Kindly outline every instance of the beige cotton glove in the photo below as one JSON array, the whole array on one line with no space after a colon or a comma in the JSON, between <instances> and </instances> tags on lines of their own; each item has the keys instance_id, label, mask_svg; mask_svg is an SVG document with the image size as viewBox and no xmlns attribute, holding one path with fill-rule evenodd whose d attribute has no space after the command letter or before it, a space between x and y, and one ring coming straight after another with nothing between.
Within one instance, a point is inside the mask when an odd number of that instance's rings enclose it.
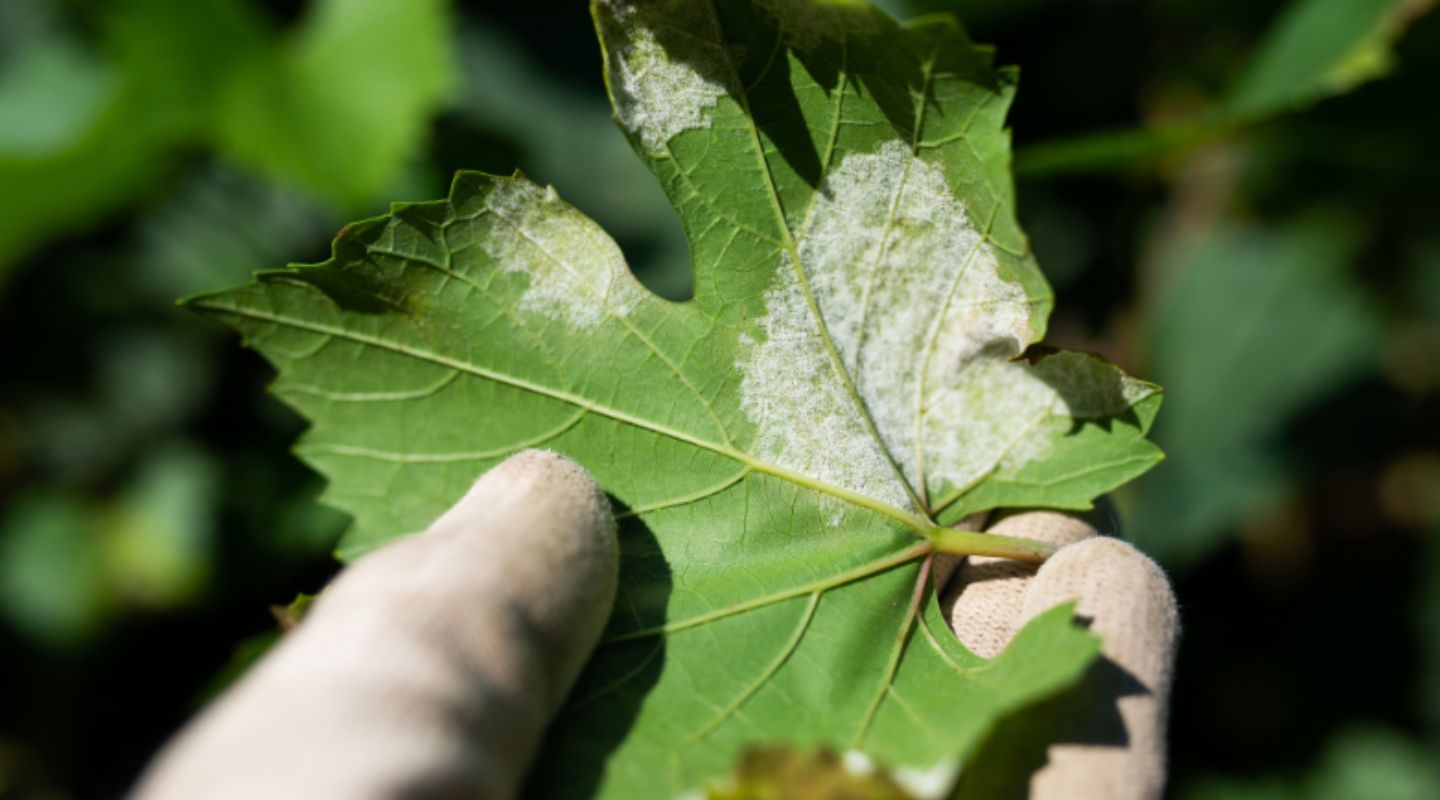
<instances>
[{"instance_id":1,"label":"beige cotton glove","mask_svg":"<svg viewBox=\"0 0 1440 800\"><path fill-rule=\"evenodd\" d=\"M617 552L614 524L606 499L582 468L554 454L528 450L495 467L427 531L377 551L345 570L314 604L301 625L162 752L134 790L137 800L356 798L506 798L516 793L548 717L557 709L600 634L615 594ZM972 764L980 767L1010 763L1037 741L1055 741L1054 719L1080 720L1080 733L1021 767L1042 767L1030 787L1004 784L1008 771L966 768L962 790L969 797L1033 796L1036 800L1153 797L1163 777L1163 723L1175 634L1174 604L1162 574L1144 557L1115 540L1097 539L1065 547L1034 575L1033 567L992 559L973 558L956 569L948 598L959 637L983 656L996 654L1025 619L1060 602L1078 598L1080 612L1104 638L1106 657L1147 689L1138 695L1113 680L1114 671L1096 670L1078 690L1006 725ZM1003 520L991 530L1063 543L1094 533L1069 517L1035 511Z\"/></svg>"},{"instance_id":2,"label":"beige cotton glove","mask_svg":"<svg viewBox=\"0 0 1440 800\"><path fill-rule=\"evenodd\" d=\"M423 533L369 554L344 571L311 607L303 623L162 752L134 791L141 800L301 800L386 798L504 798L514 795L545 725L566 694L601 633L615 594L618 554L614 523L607 499L580 466L548 452L530 451L516 455L484 475L464 498Z\"/></svg>"},{"instance_id":3,"label":"beige cotton glove","mask_svg":"<svg viewBox=\"0 0 1440 800\"><path fill-rule=\"evenodd\" d=\"M1165 780L1165 736L1172 671L1179 632L1177 605L1168 580L1157 564L1123 541L1099 535L1091 519L1049 511L1030 511L1004 516L989 527L989 532L1042 540L1062 547L1042 565L975 556L960 561L945 586L941 604L958 638L977 655L989 658L999 653L1020 627L1037 615L1061 603L1075 600L1077 618L1102 638L1101 657L1073 690L1004 721L962 772L960 799L1027 798L1031 800L1153 800L1162 796Z\"/></svg>"}]
</instances>

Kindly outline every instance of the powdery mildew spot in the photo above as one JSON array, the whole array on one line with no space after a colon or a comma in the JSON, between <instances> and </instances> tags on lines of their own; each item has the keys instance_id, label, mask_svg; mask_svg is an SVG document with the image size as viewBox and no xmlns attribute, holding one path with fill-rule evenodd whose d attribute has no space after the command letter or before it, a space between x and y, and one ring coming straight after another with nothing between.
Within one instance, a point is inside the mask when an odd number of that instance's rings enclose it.
<instances>
[{"instance_id":1,"label":"powdery mildew spot","mask_svg":"<svg viewBox=\"0 0 1440 800\"><path fill-rule=\"evenodd\" d=\"M480 238L484 250L505 273L524 272L531 279L519 302L519 311L561 320L581 330L593 328L608 317L625 316L644 295L644 290L632 276L617 245L599 226L559 198L554 191L520 178L499 182L485 200L487 212L479 221L488 228Z\"/></svg>"},{"instance_id":2,"label":"powdery mildew spot","mask_svg":"<svg viewBox=\"0 0 1440 800\"><path fill-rule=\"evenodd\" d=\"M1085 354L1055 354L1033 365L1014 360L1032 339L1030 300L1019 284L1004 278L994 253L937 167L912 156L904 142L890 141L873 154L848 154L821 185L797 246L806 281L843 366L885 445L878 448L830 360L789 253L781 256L775 284L765 296L764 341L744 340L739 362L741 407L759 428L757 456L903 509L910 504L886 457L886 450L912 486L925 485L931 499L950 488L965 488L996 472L1013 472L1049 453L1058 417L1089 419L1120 413L1154 389Z\"/></svg>"},{"instance_id":3,"label":"powdery mildew spot","mask_svg":"<svg viewBox=\"0 0 1440 800\"><path fill-rule=\"evenodd\" d=\"M713 22L695 0L662 0L647 2L612 0L601 8L617 23L609 27L614 37L610 61L617 120L653 153L663 152L669 140L683 131L712 126L704 110L715 107L726 88L715 76L724 74L726 57L715 34ZM684 30L687 46L683 59L673 57L658 40L654 24L661 19L671 29Z\"/></svg>"},{"instance_id":4,"label":"powdery mildew spot","mask_svg":"<svg viewBox=\"0 0 1440 800\"><path fill-rule=\"evenodd\" d=\"M901 767L895 770L891 777L916 800L940 800L951 795L961 768L961 762L947 759L943 760L928 768Z\"/></svg>"},{"instance_id":5,"label":"powdery mildew spot","mask_svg":"<svg viewBox=\"0 0 1440 800\"><path fill-rule=\"evenodd\" d=\"M910 506L904 489L834 371L798 280L781 272L779 284L765 295L767 314L760 322L764 340L742 337L738 366L741 376L740 394L742 411L758 426L753 450L757 456L791 470L903 509ZM832 525L840 526L850 506L826 495L821 497L822 511Z\"/></svg>"},{"instance_id":6,"label":"powdery mildew spot","mask_svg":"<svg viewBox=\"0 0 1440 800\"><path fill-rule=\"evenodd\" d=\"M804 274L841 361L889 453L913 487L923 479L932 498L947 486L968 486L997 470L1012 471L1047 454L1054 431L1051 418L1105 416L1122 410L1144 393L1147 387L1082 356L1052 357L1035 366L1013 361L1032 339L1030 300L1020 285L1003 277L995 255L938 168L912 155L908 146L896 140L870 154L848 154L822 183L797 247ZM765 340L744 349L740 360L742 407L760 428L759 453L782 464L904 508L906 503L892 468L853 410L856 406L830 364L788 252L782 256L775 286L766 294Z\"/></svg>"},{"instance_id":7,"label":"powdery mildew spot","mask_svg":"<svg viewBox=\"0 0 1440 800\"><path fill-rule=\"evenodd\" d=\"M914 486L918 486L920 458L940 467L950 481L991 468L1036 406L1047 406L1055 397L1048 385L1002 363L1019 354L1031 337L1029 300L1020 285L1003 279L994 254L937 167L912 157L907 145L893 140L872 154L852 154L844 158L822 186L799 251L819 307L844 362L887 447Z\"/></svg>"},{"instance_id":8,"label":"powdery mildew spot","mask_svg":"<svg viewBox=\"0 0 1440 800\"><path fill-rule=\"evenodd\" d=\"M889 776L910 795L918 800L937 800L948 795L960 771L960 762L946 759L928 768L902 767L894 770ZM842 754L841 765L846 771L858 777L871 777L881 770L873 757L859 750L851 749Z\"/></svg>"}]
</instances>

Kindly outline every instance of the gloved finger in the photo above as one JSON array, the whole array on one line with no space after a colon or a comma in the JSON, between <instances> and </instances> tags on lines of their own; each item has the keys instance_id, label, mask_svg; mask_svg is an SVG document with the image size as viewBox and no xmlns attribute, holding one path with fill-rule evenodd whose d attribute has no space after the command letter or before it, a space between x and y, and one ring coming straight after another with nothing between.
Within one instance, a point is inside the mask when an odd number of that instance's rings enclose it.
<instances>
[{"instance_id":1,"label":"gloved finger","mask_svg":"<svg viewBox=\"0 0 1440 800\"><path fill-rule=\"evenodd\" d=\"M1076 612L1102 640L1102 658L1083 678L1068 712L1073 719L1057 742L1048 748L1045 765L1030 779L1030 800L1150 800L1161 796L1165 775L1165 736L1173 662L1179 635L1178 609L1169 583L1159 566L1127 543L1112 538L1097 538L1065 547L1044 564L1025 589L1019 625L1062 602L1077 601Z\"/></svg>"},{"instance_id":2,"label":"gloved finger","mask_svg":"<svg viewBox=\"0 0 1440 800\"><path fill-rule=\"evenodd\" d=\"M370 554L343 572L312 606L305 620L269 655L174 741L145 775L135 794L145 800L177 798L499 798L513 795L550 715L556 710L599 637L614 597L618 557L614 522L606 498L580 466L551 453L528 450L495 467L426 532Z\"/></svg>"},{"instance_id":3,"label":"gloved finger","mask_svg":"<svg viewBox=\"0 0 1440 800\"><path fill-rule=\"evenodd\" d=\"M1036 573L1036 565L1009 559L971 556L964 559L956 569L941 595L941 608L958 638L971 651L985 658L994 657L1006 646L1019 628L1026 585ZM990 532L1005 535L1025 537L1064 546L1096 535L1096 526L1084 517L1048 510L1032 510L1003 517L989 527Z\"/></svg>"}]
</instances>

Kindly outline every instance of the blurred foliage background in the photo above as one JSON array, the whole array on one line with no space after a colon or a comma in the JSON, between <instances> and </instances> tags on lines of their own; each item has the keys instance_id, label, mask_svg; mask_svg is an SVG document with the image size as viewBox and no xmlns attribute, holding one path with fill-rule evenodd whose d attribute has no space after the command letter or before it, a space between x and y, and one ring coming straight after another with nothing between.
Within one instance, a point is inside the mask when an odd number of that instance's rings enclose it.
<instances>
[{"instance_id":1,"label":"blurred foliage background","mask_svg":"<svg viewBox=\"0 0 1440 800\"><path fill-rule=\"evenodd\" d=\"M688 259L674 214L609 119L591 24L580 2L452 3L445 0L3 0L0 4L0 688L0 798L104 797L120 793L163 739L277 632L270 608L320 587L335 568L329 551L345 520L315 503L319 482L286 453L301 423L264 392L269 371L220 329L173 307L175 297L242 281L254 270L325 257L330 237L347 220L384 211L386 200L442 197L453 169L522 170L559 191L616 235L643 280L670 297L686 294ZM1024 75L1012 119L1021 218L1059 297L1052 342L1101 352L1169 390L1156 434L1169 461L1115 498L1129 535L1173 574L1186 625L1172 714L1173 798L1440 798L1440 376L1440 15L1414 0L875 0L897 17L949 10Z\"/></svg>"}]
</instances>

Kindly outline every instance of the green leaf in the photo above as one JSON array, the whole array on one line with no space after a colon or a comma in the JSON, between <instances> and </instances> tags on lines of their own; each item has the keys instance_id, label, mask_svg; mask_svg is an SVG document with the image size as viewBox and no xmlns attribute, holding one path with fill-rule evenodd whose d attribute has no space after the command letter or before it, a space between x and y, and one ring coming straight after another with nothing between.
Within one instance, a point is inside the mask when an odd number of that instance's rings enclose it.
<instances>
[{"instance_id":1,"label":"green leaf","mask_svg":"<svg viewBox=\"0 0 1440 800\"><path fill-rule=\"evenodd\" d=\"M121 0L108 5L103 15L105 46L113 61L113 66L135 96L127 100L131 113L148 115L153 125L175 138L202 138L209 135L233 74L265 56L272 34L251 0L194 0L180 5L162 0Z\"/></svg>"},{"instance_id":2,"label":"green leaf","mask_svg":"<svg viewBox=\"0 0 1440 800\"><path fill-rule=\"evenodd\" d=\"M192 306L232 325L281 371L274 390L314 423L296 451L331 480L326 499L356 517L341 551L348 558L426 525L465 491L477 474L520 448L546 446L583 463L614 499L622 521L622 586L607 634L553 731L533 780L538 794L671 797L726 773L745 746L768 742L858 750L888 767L951 771L996 718L1072 683L1096 653L1096 639L1072 625L1068 606L1041 615L994 661L980 660L953 639L933 599L928 558L937 548L1026 553L1024 542L936 527L985 508L1030 505L1077 509L1152 465L1160 454L1145 439L1160 393L1093 356L1036 349L1017 359L1043 332L1052 299L1015 221L1003 119L1015 81L946 17L902 28L868 7L841 3L664 0L594 6L616 118L679 212L692 251L694 299L666 302L634 281L613 241L550 190L518 177L460 173L447 201L396 205L389 215L349 226L326 263L262 274L253 285L191 300Z\"/></svg>"},{"instance_id":3,"label":"green leaf","mask_svg":"<svg viewBox=\"0 0 1440 800\"><path fill-rule=\"evenodd\" d=\"M1440 772L1431 749L1407 732L1370 725L1346 727L1336 734L1305 772L1294 775L1272 772L1253 778L1239 778L1229 775L1206 775L1194 781L1179 796L1184 800L1347 800L1364 797L1368 800L1426 800L1440 795Z\"/></svg>"},{"instance_id":4,"label":"green leaf","mask_svg":"<svg viewBox=\"0 0 1440 800\"><path fill-rule=\"evenodd\" d=\"M1224 102L1228 111L1241 115L1269 115L1312 103L1326 96L1348 92L1359 85L1387 74L1392 64L1392 47L1411 22L1426 13L1434 0L1298 0L1289 4Z\"/></svg>"},{"instance_id":5,"label":"green leaf","mask_svg":"<svg viewBox=\"0 0 1440 800\"><path fill-rule=\"evenodd\" d=\"M23 495L10 504L0 525L0 614L21 633L51 646L70 644L93 632L107 612L102 557L94 542L94 523L82 501L57 492Z\"/></svg>"},{"instance_id":6,"label":"green leaf","mask_svg":"<svg viewBox=\"0 0 1440 800\"><path fill-rule=\"evenodd\" d=\"M10 63L0 63L0 166L0 184L9 196L26 198L0 215L0 287L12 265L49 238L91 224L144 196L175 161L181 147L203 146L342 211L370 202L397 182L424 139L433 114L448 96L453 74L447 1L313 0L295 31L272 32L247 0L124 0L108 4L99 15L100 47L89 47L56 27L35 23L36 33L19 41Z\"/></svg>"},{"instance_id":7,"label":"green leaf","mask_svg":"<svg viewBox=\"0 0 1440 800\"><path fill-rule=\"evenodd\" d=\"M1104 131L1033 145L1019 152L1018 167L1022 175L1033 176L1123 168L1187 149L1219 136L1228 135L1306 107L1329 96L1343 94L1387 74L1393 63L1392 49L1411 23L1428 12L1434 0L1292 0L1263 40L1238 81L1208 111L1165 124L1128 130Z\"/></svg>"},{"instance_id":8,"label":"green leaf","mask_svg":"<svg viewBox=\"0 0 1440 800\"><path fill-rule=\"evenodd\" d=\"M255 55L263 39L251 9L239 0L200 0L179 4L156 0L125 0L106 5L98 17L102 47L90 47L56 26L37 24L37 30L19 44L17 58L0 70L0 119L6 119L7 134L0 135L0 183L8 195L26 200L9 204L0 220L0 284L9 266L51 236L84 226L144 195L172 160L171 145L205 136L215 116L216 102L237 66Z\"/></svg>"},{"instance_id":9,"label":"green leaf","mask_svg":"<svg viewBox=\"0 0 1440 800\"><path fill-rule=\"evenodd\" d=\"M43 241L63 230L81 228L145 190L153 181L160 148L156 120L132 114L134 91L110 70L97 63L76 41L58 34L46 34L25 45L0 78L0 119L30 121L14 125L11 132L0 138L0 180L7 197L24 198L23 202L9 202L0 221L0 288L5 284L11 265ZM29 112L43 103L48 111L36 117Z\"/></svg>"},{"instance_id":10,"label":"green leaf","mask_svg":"<svg viewBox=\"0 0 1440 800\"><path fill-rule=\"evenodd\" d=\"M1362 240L1352 221L1329 214L1313 214L1263 228L1234 224L1220 227L1178 254L1170 267L1176 273L1155 310L1147 361L1176 396L1154 436L1174 457L1170 467L1145 478L1132 529L1138 543L1172 567L1192 563L1223 542L1230 526L1246 516L1272 509L1290 493L1299 469L1277 455L1284 427L1297 412L1376 364L1380 340L1380 319L1346 271Z\"/></svg>"},{"instance_id":11,"label":"green leaf","mask_svg":"<svg viewBox=\"0 0 1440 800\"><path fill-rule=\"evenodd\" d=\"M68 38L53 35L34 38L19 49L0 76L0 117L8 121L0 130L0 152L17 157L38 157L47 155L74 142L100 113L113 89L113 78L89 53ZM56 93L65 98L65 102L55 102Z\"/></svg>"},{"instance_id":12,"label":"green leaf","mask_svg":"<svg viewBox=\"0 0 1440 800\"><path fill-rule=\"evenodd\" d=\"M138 223L139 252L135 258L137 281L151 296L171 298L245 280L251 274L281 261L294 252L322 252L341 216L298 193L218 165L209 165L188 175ZM232 222L243 215L250 224L238 227Z\"/></svg>"},{"instance_id":13,"label":"green leaf","mask_svg":"<svg viewBox=\"0 0 1440 800\"><path fill-rule=\"evenodd\" d=\"M455 70L447 33L449 18L447 0L418 0L402 3L367 0L315 0L298 27L267 58L254 60L234 78L220 107L217 134L219 148L237 160L331 200L354 205L371 199L398 179L400 170L415 154L433 112L448 94Z\"/></svg>"},{"instance_id":14,"label":"green leaf","mask_svg":"<svg viewBox=\"0 0 1440 800\"><path fill-rule=\"evenodd\" d=\"M80 494L53 489L22 494L0 519L0 615L36 642L53 647L76 646L101 630L104 623L121 612L136 608L172 608L185 604L202 588L211 568L214 495L218 486L216 465L199 452L179 442L159 444L147 455L137 474L115 499L95 500Z\"/></svg>"}]
</instances>

